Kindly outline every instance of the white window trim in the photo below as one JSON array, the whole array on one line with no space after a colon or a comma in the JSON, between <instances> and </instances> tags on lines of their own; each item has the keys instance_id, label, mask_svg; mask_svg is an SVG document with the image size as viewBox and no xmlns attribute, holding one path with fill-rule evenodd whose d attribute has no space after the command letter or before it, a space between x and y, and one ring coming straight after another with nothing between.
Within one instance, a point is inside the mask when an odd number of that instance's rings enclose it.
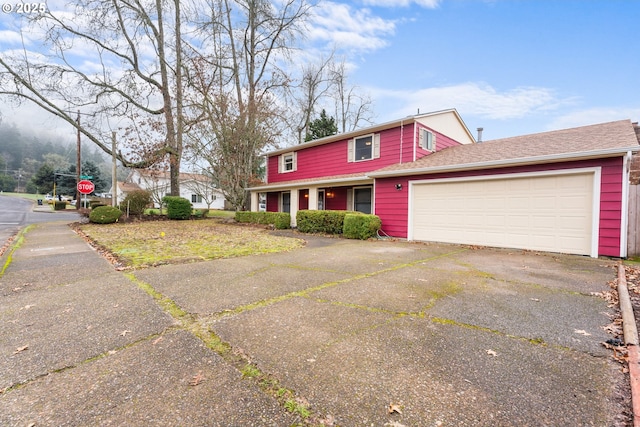
<instances>
[{"instance_id":1,"label":"white window trim","mask_svg":"<svg viewBox=\"0 0 640 427\"><path fill-rule=\"evenodd\" d=\"M435 152L436 140L436 134L428 129L424 128L419 128L419 146L423 149L431 152ZM430 145L427 137L425 136L431 134L431 143Z\"/></svg>"},{"instance_id":2,"label":"white window trim","mask_svg":"<svg viewBox=\"0 0 640 427\"><path fill-rule=\"evenodd\" d=\"M288 173L293 172L297 170L297 152L293 151L295 152L292 152L284 153L279 156L278 167L278 172L281 173ZM286 170L286 163L285 159L290 156L291 156L292 160L292 169L288 170Z\"/></svg>"},{"instance_id":3,"label":"white window trim","mask_svg":"<svg viewBox=\"0 0 640 427\"><path fill-rule=\"evenodd\" d=\"M348 162L361 162L368 161L376 159L380 157L380 133L373 133L359 136L352 139L348 140ZM371 137L372 143L372 154L371 158L363 159L355 159L355 140Z\"/></svg>"}]
</instances>

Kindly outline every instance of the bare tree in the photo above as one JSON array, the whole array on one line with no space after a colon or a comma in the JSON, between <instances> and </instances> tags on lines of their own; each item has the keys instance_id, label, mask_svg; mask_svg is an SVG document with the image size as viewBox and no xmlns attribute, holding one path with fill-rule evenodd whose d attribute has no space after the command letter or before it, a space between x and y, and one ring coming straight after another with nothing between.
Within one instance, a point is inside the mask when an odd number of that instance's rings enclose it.
<instances>
[{"instance_id":1,"label":"bare tree","mask_svg":"<svg viewBox=\"0 0 640 427\"><path fill-rule=\"evenodd\" d=\"M300 25L306 17L310 7L306 0L287 0L280 2L272 2L264 0L212 0L215 13L201 27L210 37L212 53L206 58L200 58L189 65L189 85L197 94L190 100L194 115L189 134L191 141L190 148L199 157L208 163L208 168L216 179L225 196L235 209L242 209L247 203L246 187L259 182L260 161L259 153L275 142L282 129L284 111L278 107L279 101L290 83L287 71L281 65L287 62L294 37L299 34Z\"/></svg>"},{"instance_id":2,"label":"bare tree","mask_svg":"<svg viewBox=\"0 0 640 427\"><path fill-rule=\"evenodd\" d=\"M23 29L23 38L29 34L41 34L48 51L47 57L27 50L25 43L21 49L0 56L0 95L8 96L17 102L30 102L67 122L106 153L111 154L111 132L107 123L129 131L122 136L131 143L116 154L123 165L136 168L145 167L164 159L169 163L171 179L171 194L179 195L179 176L183 147L183 114L181 9L179 0L166 1L158 0L80 0L73 3L71 11L50 11L28 18L28 27ZM92 62L79 60L76 54L79 50L93 56ZM81 122L73 117L78 110L91 114Z\"/></svg>"},{"instance_id":3,"label":"bare tree","mask_svg":"<svg viewBox=\"0 0 640 427\"><path fill-rule=\"evenodd\" d=\"M330 73L333 88L332 95L335 107L335 116L340 133L352 131L366 124L371 124L373 117L373 104L371 98L367 95L360 94L358 86L349 86L345 61L338 63L333 63Z\"/></svg>"}]
</instances>

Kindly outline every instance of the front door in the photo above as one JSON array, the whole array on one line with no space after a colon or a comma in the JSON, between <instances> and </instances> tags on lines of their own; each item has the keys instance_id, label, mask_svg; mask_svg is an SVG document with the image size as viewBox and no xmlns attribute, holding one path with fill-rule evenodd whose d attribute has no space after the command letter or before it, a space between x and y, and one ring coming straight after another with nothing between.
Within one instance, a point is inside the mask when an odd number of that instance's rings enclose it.
<instances>
[{"instance_id":1,"label":"front door","mask_svg":"<svg viewBox=\"0 0 640 427\"><path fill-rule=\"evenodd\" d=\"M281 212L291 213L290 212L291 197L290 192L283 192L282 195L282 207Z\"/></svg>"}]
</instances>

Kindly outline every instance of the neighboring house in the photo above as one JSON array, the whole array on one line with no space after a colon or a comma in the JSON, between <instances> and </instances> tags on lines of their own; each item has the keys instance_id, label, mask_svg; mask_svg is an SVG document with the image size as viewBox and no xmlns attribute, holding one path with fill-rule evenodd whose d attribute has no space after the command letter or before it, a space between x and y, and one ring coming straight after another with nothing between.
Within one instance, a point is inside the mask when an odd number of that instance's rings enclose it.
<instances>
[{"instance_id":1,"label":"neighboring house","mask_svg":"<svg viewBox=\"0 0 640 427\"><path fill-rule=\"evenodd\" d=\"M258 210L261 204L269 211L286 211L291 213L294 226L296 212L301 209L346 209L377 214L381 219L383 232L391 236L416 240L515 248L597 256L627 257L629 166L633 153L640 150L633 124L627 120L477 143L455 110L446 111L414 116L357 131L325 138L267 154L267 183L251 189L253 210Z\"/></svg>"},{"instance_id":2,"label":"neighboring house","mask_svg":"<svg viewBox=\"0 0 640 427\"><path fill-rule=\"evenodd\" d=\"M221 191L211 185L209 180L203 175L185 173L181 173L179 177L180 185L180 196L190 201L194 209L203 209L208 207L211 209L225 209L225 198ZM122 202L128 193L134 190L145 190L149 191L153 194L154 204L157 208L159 206L158 202L166 195L170 194L170 181L168 173L141 169L135 169L129 175L124 182L118 182L118 190L117 195L118 205Z\"/></svg>"}]
</instances>

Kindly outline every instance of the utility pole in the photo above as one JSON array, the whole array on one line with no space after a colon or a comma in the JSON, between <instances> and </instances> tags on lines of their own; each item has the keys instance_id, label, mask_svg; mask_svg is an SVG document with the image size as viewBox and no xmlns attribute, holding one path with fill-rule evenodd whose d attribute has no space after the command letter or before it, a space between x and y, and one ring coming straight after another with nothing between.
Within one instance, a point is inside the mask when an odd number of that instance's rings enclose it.
<instances>
[{"instance_id":1,"label":"utility pole","mask_svg":"<svg viewBox=\"0 0 640 427\"><path fill-rule=\"evenodd\" d=\"M116 146L116 133L114 130L112 133L112 195L111 193L112 201L112 206L115 207L117 206L117 197L118 193L117 182L117 169Z\"/></svg>"},{"instance_id":2,"label":"utility pole","mask_svg":"<svg viewBox=\"0 0 640 427\"><path fill-rule=\"evenodd\" d=\"M77 131L77 168L76 184L80 181L81 171L81 148L80 125L80 112L78 109L77 116L77 122L78 126ZM80 201L80 193L76 185L76 198L75 196L76 204L76 209L80 209L81 202Z\"/></svg>"}]
</instances>

